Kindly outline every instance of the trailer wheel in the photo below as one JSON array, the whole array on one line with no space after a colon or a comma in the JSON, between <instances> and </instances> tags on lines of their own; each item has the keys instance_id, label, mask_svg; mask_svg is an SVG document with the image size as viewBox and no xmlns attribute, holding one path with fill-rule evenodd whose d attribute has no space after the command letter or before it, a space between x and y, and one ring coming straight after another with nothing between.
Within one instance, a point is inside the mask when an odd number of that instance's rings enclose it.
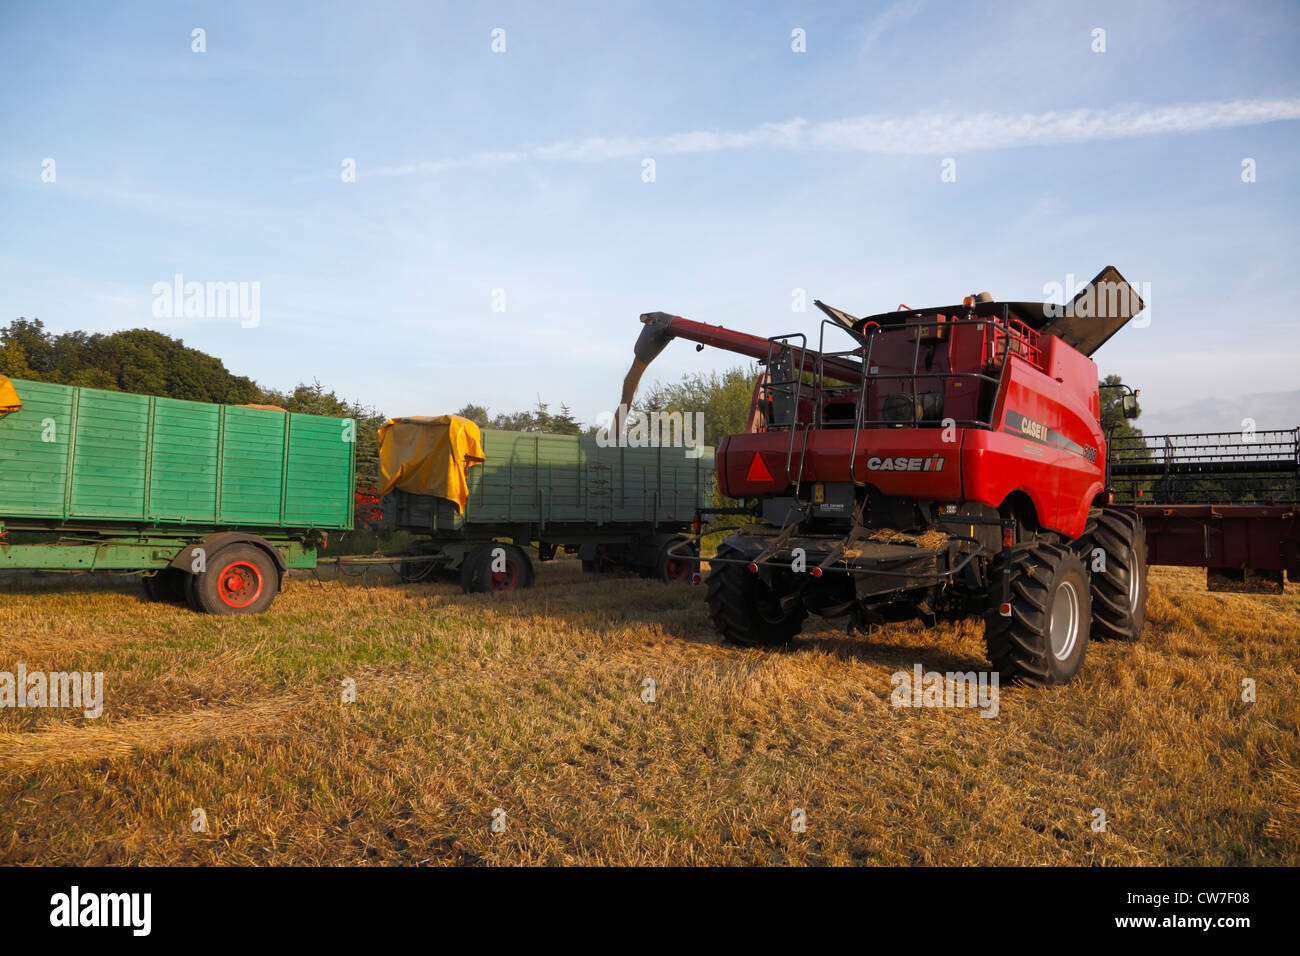
<instances>
[{"instance_id":1,"label":"trailer wheel","mask_svg":"<svg viewBox=\"0 0 1300 956\"><path fill-rule=\"evenodd\" d=\"M1016 681L1035 686L1050 687L1068 683L1082 667L1090 634L1091 604L1087 571L1077 553L1047 543L1032 543L1003 551L993 563L990 584L991 606L985 618L985 637L989 658L1003 682ZM1010 617L1000 614L1001 575L1003 567L1010 568Z\"/></svg>"},{"instance_id":2,"label":"trailer wheel","mask_svg":"<svg viewBox=\"0 0 1300 956\"><path fill-rule=\"evenodd\" d=\"M533 587L534 573L527 555L518 546L495 543L489 543L480 546L466 556L461 569L461 587L467 593L507 592ZM497 549L501 549L504 553L498 563Z\"/></svg>"},{"instance_id":3,"label":"trailer wheel","mask_svg":"<svg viewBox=\"0 0 1300 956\"><path fill-rule=\"evenodd\" d=\"M698 566L695 562L689 561L670 553L675 551L698 555L698 548L691 544L689 539L682 536L673 536L663 543L657 555L653 569L655 578L665 583L674 584L687 584L691 582Z\"/></svg>"},{"instance_id":4,"label":"trailer wheel","mask_svg":"<svg viewBox=\"0 0 1300 956\"><path fill-rule=\"evenodd\" d=\"M222 549L209 558L206 570L193 577L192 589L197 603L204 612L221 615L241 615L262 613L271 605L279 588L279 572L271 558L261 548L246 544L238 544Z\"/></svg>"},{"instance_id":5,"label":"trailer wheel","mask_svg":"<svg viewBox=\"0 0 1300 956\"><path fill-rule=\"evenodd\" d=\"M580 560L583 573L611 573L618 569L618 563L609 555L607 545L602 544L596 545L595 558Z\"/></svg>"},{"instance_id":6,"label":"trailer wheel","mask_svg":"<svg viewBox=\"0 0 1300 956\"><path fill-rule=\"evenodd\" d=\"M800 631L807 612L801 603L794 611L783 611L775 594L744 564L712 564L707 583L707 601L710 617L716 629L726 639L739 645L773 647L789 644ZM746 557L739 550L723 545L717 552L717 558L742 560Z\"/></svg>"},{"instance_id":7,"label":"trailer wheel","mask_svg":"<svg viewBox=\"0 0 1300 956\"><path fill-rule=\"evenodd\" d=\"M1109 507L1090 516L1087 529L1074 548L1091 570L1092 637L1099 640L1138 641L1145 622L1147 598L1147 564L1145 530L1139 517ZM1103 552L1104 566L1098 568L1094 553L1099 548Z\"/></svg>"},{"instance_id":8,"label":"trailer wheel","mask_svg":"<svg viewBox=\"0 0 1300 956\"><path fill-rule=\"evenodd\" d=\"M186 587L189 575L180 569L171 567L166 567L143 579L147 597L150 601L179 604L186 602Z\"/></svg>"}]
</instances>

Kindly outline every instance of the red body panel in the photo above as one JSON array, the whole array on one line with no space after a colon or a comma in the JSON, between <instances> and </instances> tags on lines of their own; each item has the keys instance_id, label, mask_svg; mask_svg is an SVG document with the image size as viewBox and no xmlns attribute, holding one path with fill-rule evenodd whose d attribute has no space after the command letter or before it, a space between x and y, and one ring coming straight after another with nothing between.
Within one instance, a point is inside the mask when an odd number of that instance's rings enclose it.
<instances>
[{"instance_id":1,"label":"red body panel","mask_svg":"<svg viewBox=\"0 0 1300 956\"><path fill-rule=\"evenodd\" d=\"M731 497L742 498L785 493L798 471L803 439L807 435L807 449L804 457L803 483L851 481L848 466L854 433L851 428L804 431L796 434L788 479L786 468L789 434L783 431L725 436L717 453L717 473L721 492ZM875 485L883 494L928 499L961 500L958 444L941 444L938 429L865 429L859 432L856 457L857 481ZM753 482L746 480L755 454L761 454L772 482Z\"/></svg>"},{"instance_id":2,"label":"red body panel","mask_svg":"<svg viewBox=\"0 0 1300 956\"><path fill-rule=\"evenodd\" d=\"M1023 492L1033 503L1040 525L1074 538L1084 530L1089 509L1104 489L1105 440L1098 421L1097 372L1095 363L1053 336L1015 342L991 414L983 412L993 427L879 427L858 430L852 475L848 467L855 434L851 425L807 430L765 432L726 436L718 448L717 471L722 492L735 499L787 494L802 466L802 483L856 481L873 485L884 494L924 500L975 501L998 507L1014 492ZM883 398L892 392L943 390L945 419L979 419L981 403L992 400L991 387L973 378L938 378L945 372L987 373L1001 368L1002 356L982 323L952 323L935 344L927 369L912 382L884 379L870 388L867 417L879 415ZM905 333L879 336L871 357L872 376L911 369L916 341ZM752 480L754 455L759 454L771 481ZM812 415L811 402L800 402L800 423L806 423Z\"/></svg>"},{"instance_id":3,"label":"red body panel","mask_svg":"<svg viewBox=\"0 0 1300 956\"><path fill-rule=\"evenodd\" d=\"M996 430L966 429L962 446L963 491L966 498L998 506L1012 492L1023 491L1032 502L1042 526L1076 538L1084 529L1089 508L1104 489L1105 439L1092 408L1096 402L1097 373L1095 363L1053 339L1048 351L1071 351L1077 368L1067 373L1068 386L1014 358L1008 365L1006 378L995 412Z\"/></svg>"}]
</instances>

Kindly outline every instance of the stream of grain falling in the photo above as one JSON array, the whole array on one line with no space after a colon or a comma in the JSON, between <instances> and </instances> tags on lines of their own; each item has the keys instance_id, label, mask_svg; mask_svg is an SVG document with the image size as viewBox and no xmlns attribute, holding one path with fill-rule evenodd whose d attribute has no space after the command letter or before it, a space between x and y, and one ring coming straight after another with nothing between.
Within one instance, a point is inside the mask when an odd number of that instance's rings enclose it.
<instances>
[{"instance_id":1,"label":"stream of grain falling","mask_svg":"<svg viewBox=\"0 0 1300 956\"><path fill-rule=\"evenodd\" d=\"M630 410L631 405L641 378L648 364L635 357L624 380L620 401L615 413L611 435L617 437L622 435L623 423L620 418L620 412L625 407Z\"/></svg>"}]
</instances>

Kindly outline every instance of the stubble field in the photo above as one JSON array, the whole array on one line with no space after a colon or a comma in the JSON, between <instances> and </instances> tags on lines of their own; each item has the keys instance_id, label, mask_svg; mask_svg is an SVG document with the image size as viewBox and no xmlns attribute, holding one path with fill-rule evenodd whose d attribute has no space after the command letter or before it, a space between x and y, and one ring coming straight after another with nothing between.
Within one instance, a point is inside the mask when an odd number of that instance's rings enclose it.
<instances>
[{"instance_id":1,"label":"stubble field","mask_svg":"<svg viewBox=\"0 0 1300 956\"><path fill-rule=\"evenodd\" d=\"M1300 864L1300 598L1205 593L1202 572L1152 569L1148 627L1140 645L1092 644L1081 678L1055 692L1004 686L991 720L977 710L891 707L894 672L986 670L980 625L896 625L849 639L840 624L813 620L791 651L754 651L722 645L707 622L702 587L674 587L630 577L583 575L574 559L538 564L537 588L510 596L463 595L453 583L403 585L386 572L328 582L296 577L267 614L255 619L217 618L145 601L137 581L21 577L0 581L0 670L104 672L104 713L96 720L68 710L0 709L0 862L43 864L705 864L942 864ZM345 678L355 681L356 702L342 702ZM191 829L197 807L207 816L206 832ZM1255 702L1242 701L1245 679L1255 681ZM804 833L791 826L795 809L805 813Z\"/></svg>"}]
</instances>

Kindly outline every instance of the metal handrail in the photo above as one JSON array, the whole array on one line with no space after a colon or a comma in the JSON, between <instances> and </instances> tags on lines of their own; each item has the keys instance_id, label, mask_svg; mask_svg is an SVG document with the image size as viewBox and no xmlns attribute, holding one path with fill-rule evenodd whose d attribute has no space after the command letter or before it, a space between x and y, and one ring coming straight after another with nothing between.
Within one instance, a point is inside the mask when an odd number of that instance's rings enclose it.
<instances>
[{"instance_id":1,"label":"metal handrail","mask_svg":"<svg viewBox=\"0 0 1300 956\"><path fill-rule=\"evenodd\" d=\"M826 385L826 360L851 357L859 363L848 478L857 486L865 484L856 474L856 452L863 429L943 427L945 419L933 421L910 419L902 421L866 416L889 382L907 382L899 394L909 397L914 409L919 399L920 347L924 338L915 324L884 328L873 322L876 334L865 326L857 335L859 343L854 349L825 352L826 326L832 325L853 336L855 332L825 318L819 327L819 344L812 370L814 379L808 387L814 399L812 414L806 423L799 420L799 407L805 388L802 377L807 359L807 338L799 333L770 337L766 365L769 373L787 349L794 378L767 381L760 386L760 401L775 404L776 397L789 398L792 404L790 422L769 421L770 430L788 429L786 482L800 482L806 459L809 429L848 424L826 421L827 400L854 393L855 387L850 381L840 385ZM1011 317L1005 303L999 315L978 317L971 313L946 319L949 330L972 323L983 329L979 358L985 367L978 371L930 371L924 376L940 384L961 378L993 387L993 395L978 404L975 417L950 420L961 427L990 428L1012 354L1042 372L1045 350L1040 343L1040 336L1024 323ZM912 363L905 371L871 374L871 361L877 334L911 331L914 335ZM796 431L804 433L797 475L793 472L793 450ZM978 417L979 406L987 409L986 417Z\"/></svg>"},{"instance_id":2,"label":"metal handrail","mask_svg":"<svg viewBox=\"0 0 1300 956\"><path fill-rule=\"evenodd\" d=\"M803 332L769 337L767 358L764 364L768 371L769 379L762 390L775 411L774 395L788 396L791 401L791 417L785 465L785 476L787 484L792 483L790 467L793 456L794 435L799 425L799 404L801 396L803 365L807 352L807 337ZM773 380L770 376L773 367L774 353L779 343L782 352L789 353L794 378L783 380ZM795 363L791 340L800 339L799 362ZM801 455L800 473L802 469L803 459ZM804 453L807 444L805 434ZM777 358L782 353L776 352ZM773 425L769 420L769 428Z\"/></svg>"}]
</instances>

